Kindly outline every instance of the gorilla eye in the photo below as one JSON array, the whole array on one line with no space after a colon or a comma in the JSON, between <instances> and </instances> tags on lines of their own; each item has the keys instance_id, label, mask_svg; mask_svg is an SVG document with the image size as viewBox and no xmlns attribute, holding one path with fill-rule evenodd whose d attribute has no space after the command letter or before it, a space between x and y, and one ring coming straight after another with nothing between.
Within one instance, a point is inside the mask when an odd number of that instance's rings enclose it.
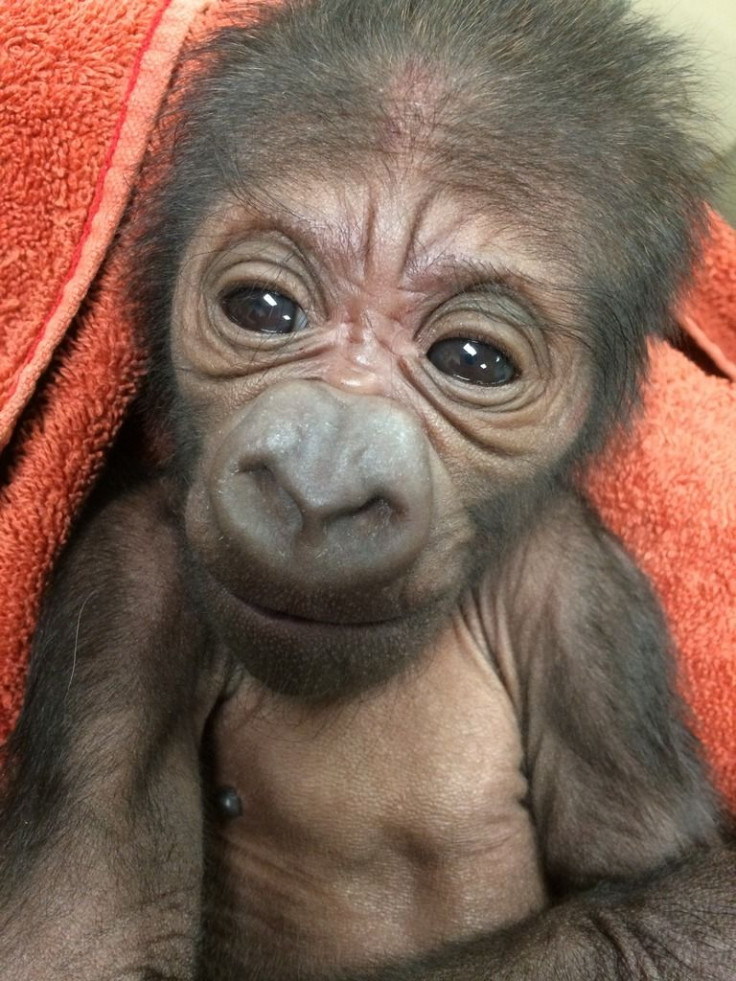
<instances>
[{"instance_id":1,"label":"gorilla eye","mask_svg":"<svg viewBox=\"0 0 736 981\"><path fill-rule=\"evenodd\" d=\"M472 384L487 387L508 384L517 377L517 369L508 357L495 347L478 341L459 338L450 338L436 342L428 351L428 357L432 364L442 373Z\"/></svg>"},{"instance_id":2,"label":"gorilla eye","mask_svg":"<svg viewBox=\"0 0 736 981\"><path fill-rule=\"evenodd\" d=\"M220 300L221 308L230 321L243 329L259 333L272 334L287 334L306 326L306 316L298 305L288 297L273 290L257 286L241 286L225 294Z\"/></svg>"}]
</instances>

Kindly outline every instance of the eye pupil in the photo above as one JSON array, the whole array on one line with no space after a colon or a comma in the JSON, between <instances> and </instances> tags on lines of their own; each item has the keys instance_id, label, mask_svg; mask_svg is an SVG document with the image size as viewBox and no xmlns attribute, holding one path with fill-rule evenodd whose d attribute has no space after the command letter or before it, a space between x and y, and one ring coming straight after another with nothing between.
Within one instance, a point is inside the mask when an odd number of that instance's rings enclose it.
<instances>
[{"instance_id":1,"label":"eye pupil","mask_svg":"<svg viewBox=\"0 0 736 981\"><path fill-rule=\"evenodd\" d=\"M437 342L429 349L428 356L431 363L442 373L471 384L488 387L508 384L516 378L517 374L515 366L505 354L493 346L478 341L460 338L449 338Z\"/></svg>"},{"instance_id":2,"label":"eye pupil","mask_svg":"<svg viewBox=\"0 0 736 981\"><path fill-rule=\"evenodd\" d=\"M230 321L243 329L259 333L274 334L285 334L291 332L300 326L301 310L293 300L275 291L255 286L242 286L228 293L220 300L222 309Z\"/></svg>"}]
</instances>

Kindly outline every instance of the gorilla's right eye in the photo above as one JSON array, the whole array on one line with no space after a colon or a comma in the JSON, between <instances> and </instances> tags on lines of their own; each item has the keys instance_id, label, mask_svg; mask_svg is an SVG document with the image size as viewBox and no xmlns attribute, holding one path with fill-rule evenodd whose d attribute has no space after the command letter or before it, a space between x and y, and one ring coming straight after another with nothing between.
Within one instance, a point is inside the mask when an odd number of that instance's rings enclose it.
<instances>
[{"instance_id":1,"label":"gorilla's right eye","mask_svg":"<svg viewBox=\"0 0 736 981\"><path fill-rule=\"evenodd\" d=\"M230 321L245 330L268 334L287 334L304 327L306 323L306 316L300 307L290 298L268 288L256 286L240 286L222 295L219 302L223 311Z\"/></svg>"}]
</instances>

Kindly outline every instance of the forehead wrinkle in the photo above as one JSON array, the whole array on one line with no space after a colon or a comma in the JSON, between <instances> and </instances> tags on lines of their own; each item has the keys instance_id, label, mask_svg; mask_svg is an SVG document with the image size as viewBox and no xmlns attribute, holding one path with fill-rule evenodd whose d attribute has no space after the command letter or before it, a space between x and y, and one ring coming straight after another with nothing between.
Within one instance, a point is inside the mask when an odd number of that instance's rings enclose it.
<instances>
[{"instance_id":1,"label":"forehead wrinkle","mask_svg":"<svg viewBox=\"0 0 736 981\"><path fill-rule=\"evenodd\" d=\"M269 194L267 203L241 197L229 198L214 208L204 222L202 230L194 241L207 242L206 252L224 253L237 247L238 242L259 232L276 233L288 242L290 250L304 261L305 255L299 243L305 242L312 250L326 242L330 252L348 251L350 247L349 237L344 224L339 225L320 216L301 214L288 204Z\"/></svg>"},{"instance_id":2,"label":"forehead wrinkle","mask_svg":"<svg viewBox=\"0 0 736 981\"><path fill-rule=\"evenodd\" d=\"M363 230L361 246L363 261L367 272L369 273L374 270L376 253L375 244L377 217L377 203L373 195L368 194L364 212Z\"/></svg>"},{"instance_id":3,"label":"forehead wrinkle","mask_svg":"<svg viewBox=\"0 0 736 981\"><path fill-rule=\"evenodd\" d=\"M365 184L366 201L363 233L361 237L362 259L366 276L380 272L380 266L390 257L390 264L399 277L410 268L418 246L420 233L427 214L435 197L436 192L428 192L410 207L405 207L399 189L383 186L377 190ZM411 223L406 227L407 216Z\"/></svg>"},{"instance_id":4,"label":"forehead wrinkle","mask_svg":"<svg viewBox=\"0 0 736 981\"><path fill-rule=\"evenodd\" d=\"M383 258L392 253L392 266L405 270L411 268L417 255L424 250L421 237L435 202L442 192L442 187L430 188L418 195L412 186L411 166L407 166L401 175L387 175L378 187L367 179L337 190L328 181L305 189L293 203L289 201L288 190L277 197L271 190L264 201L255 196L228 198L213 210L206 224L225 225L225 230L217 238L216 249L227 250L244 234L259 230L274 230L297 242L304 241L319 253L361 262L368 273L375 271ZM440 220L441 229L435 229L427 238L441 238L448 220L443 215ZM331 192L325 202L320 201L320 189ZM308 202L308 212L299 206L301 200Z\"/></svg>"},{"instance_id":5,"label":"forehead wrinkle","mask_svg":"<svg viewBox=\"0 0 736 981\"><path fill-rule=\"evenodd\" d=\"M438 189L426 192L413 212L411 225L408 231L404 253L402 259L402 268L408 272L416 268L419 254L420 240L424 225L431 208L440 193Z\"/></svg>"},{"instance_id":6,"label":"forehead wrinkle","mask_svg":"<svg viewBox=\"0 0 736 981\"><path fill-rule=\"evenodd\" d=\"M362 259L366 275L381 272L380 265L388 265L399 281L418 263L416 257L427 248L422 243L422 234L431 218L433 206L445 188L435 186L418 193L416 189L420 182L412 171L411 162L406 162L400 174L393 173L378 185L367 180L355 185L358 194L365 199L359 255L353 252L353 257ZM348 193L344 200L346 238L350 238L350 198ZM439 219L440 228L434 230L427 238L442 238L447 224L446 215Z\"/></svg>"},{"instance_id":7,"label":"forehead wrinkle","mask_svg":"<svg viewBox=\"0 0 736 981\"><path fill-rule=\"evenodd\" d=\"M258 196L233 196L220 203L209 216L214 232L213 251L224 251L236 245L238 239L258 231L270 231L282 234L293 251L303 260L308 260L309 250L321 261L344 266L347 274L352 263L362 267L363 274L380 273L380 265L398 273L397 280L411 281L410 291L444 292L449 281L457 283L458 291L486 284L507 287L509 293L530 297L533 308L539 309L533 298L535 292L545 290L545 283L530 279L529 270L510 268L506 261L508 248L502 246L494 260L492 241L483 234L476 250L471 243L467 251L456 239L464 230L454 217L458 209L448 188L435 184L419 192L412 185L412 169L408 162L402 173L386 174L379 184L365 179L337 189L326 180L301 190L300 196L290 201L288 183L278 196L272 191L261 201ZM308 210L299 206L300 200L306 201Z\"/></svg>"},{"instance_id":8,"label":"forehead wrinkle","mask_svg":"<svg viewBox=\"0 0 736 981\"><path fill-rule=\"evenodd\" d=\"M415 282L415 289L428 295L436 291L443 294L447 292L447 284L452 281L454 294L491 294L508 299L518 308L524 319L537 325L552 324L557 319L549 308L548 283L532 278L525 272L513 269L503 262L444 250L435 256L426 252L416 258L408 272Z\"/></svg>"}]
</instances>

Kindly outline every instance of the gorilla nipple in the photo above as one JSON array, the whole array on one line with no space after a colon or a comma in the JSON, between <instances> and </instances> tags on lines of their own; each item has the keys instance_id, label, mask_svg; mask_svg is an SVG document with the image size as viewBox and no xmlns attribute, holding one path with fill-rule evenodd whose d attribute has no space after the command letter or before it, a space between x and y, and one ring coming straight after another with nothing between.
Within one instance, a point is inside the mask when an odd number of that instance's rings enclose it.
<instances>
[{"instance_id":1,"label":"gorilla nipple","mask_svg":"<svg viewBox=\"0 0 736 981\"><path fill-rule=\"evenodd\" d=\"M225 819L229 820L241 817L243 812L242 801L239 794L233 787L226 786L218 788L216 792L216 805L219 816Z\"/></svg>"}]
</instances>

